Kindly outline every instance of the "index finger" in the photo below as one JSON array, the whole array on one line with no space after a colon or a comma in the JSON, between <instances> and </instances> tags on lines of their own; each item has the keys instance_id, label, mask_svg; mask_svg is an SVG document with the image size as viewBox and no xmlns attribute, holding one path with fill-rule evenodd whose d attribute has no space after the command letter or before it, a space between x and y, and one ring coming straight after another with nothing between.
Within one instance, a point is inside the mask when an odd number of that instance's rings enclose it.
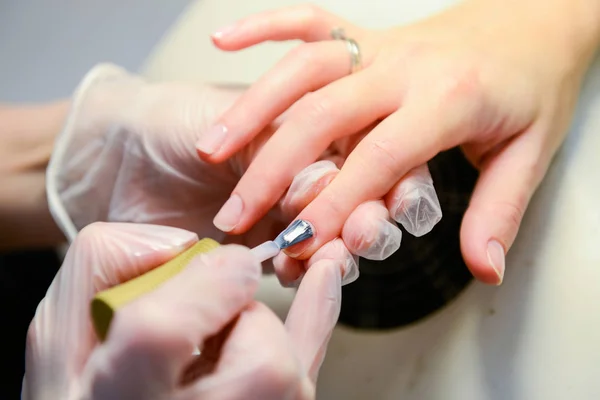
<instances>
[{"instance_id":1,"label":"index finger","mask_svg":"<svg viewBox=\"0 0 600 400\"><path fill-rule=\"evenodd\" d=\"M432 121L429 113L416 106L406 106L387 118L362 140L347 159L339 174L300 214L297 218L309 221L313 225L315 234L313 238L286 250L288 254L300 259L308 258L323 245L339 235L344 224L354 209L364 202L384 197L403 176L413 168L426 162L439 152L448 149L461 140L460 135L455 135L440 121Z\"/></svg>"}]
</instances>

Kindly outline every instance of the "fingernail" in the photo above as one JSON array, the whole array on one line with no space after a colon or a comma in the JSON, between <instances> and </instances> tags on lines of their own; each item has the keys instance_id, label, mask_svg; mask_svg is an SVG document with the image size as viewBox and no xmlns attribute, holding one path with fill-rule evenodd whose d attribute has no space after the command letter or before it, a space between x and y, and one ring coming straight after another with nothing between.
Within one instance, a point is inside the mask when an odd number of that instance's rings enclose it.
<instances>
[{"instance_id":1,"label":"fingernail","mask_svg":"<svg viewBox=\"0 0 600 400\"><path fill-rule=\"evenodd\" d=\"M243 202L241 197L237 194L233 194L227 201L220 210L214 218L213 223L217 228L224 232L228 232L234 229L238 224L242 214L243 208Z\"/></svg>"},{"instance_id":2,"label":"fingernail","mask_svg":"<svg viewBox=\"0 0 600 400\"><path fill-rule=\"evenodd\" d=\"M218 29L210 36L215 39L221 39L230 34L236 29L237 25L238 24L232 24Z\"/></svg>"},{"instance_id":3,"label":"fingernail","mask_svg":"<svg viewBox=\"0 0 600 400\"><path fill-rule=\"evenodd\" d=\"M402 224L405 229L411 234L416 237L420 237L430 232L433 228L442 218L442 213L440 204L434 187L429 185L416 188L404 195L394 212L393 219Z\"/></svg>"},{"instance_id":4,"label":"fingernail","mask_svg":"<svg viewBox=\"0 0 600 400\"><path fill-rule=\"evenodd\" d=\"M197 150L208 155L212 154L220 149L226 137L228 130L224 125L220 124L211 128L203 134L197 142L196 145Z\"/></svg>"},{"instance_id":5,"label":"fingernail","mask_svg":"<svg viewBox=\"0 0 600 400\"><path fill-rule=\"evenodd\" d=\"M505 254L503 246L496 240L492 240L488 242L487 251L488 262L498 275L499 280L497 284L499 285L502 283L505 269Z\"/></svg>"}]
</instances>

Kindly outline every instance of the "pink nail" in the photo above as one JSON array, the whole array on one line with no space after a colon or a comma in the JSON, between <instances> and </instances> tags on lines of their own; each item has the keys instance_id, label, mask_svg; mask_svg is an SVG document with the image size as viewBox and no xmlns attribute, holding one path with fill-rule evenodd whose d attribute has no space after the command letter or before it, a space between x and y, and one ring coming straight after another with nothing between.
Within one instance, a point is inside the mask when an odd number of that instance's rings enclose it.
<instances>
[{"instance_id":1,"label":"pink nail","mask_svg":"<svg viewBox=\"0 0 600 400\"><path fill-rule=\"evenodd\" d=\"M499 285L502 283L505 270L505 254L503 246L496 240L492 240L488 242L487 251L488 262L498 275L499 280L497 284Z\"/></svg>"},{"instance_id":2,"label":"pink nail","mask_svg":"<svg viewBox=\"0 0 600 400\"><path fill-rule=\"evenodd\" d=\"M214 153L219 150L222 146L227 136L228 130L224 125L220 124L211 128L203 134L197 142L196 145L197 150L203 153L210 155Z\"/></svg>"},{"instance_id":3,"label":"pink nail","mask_svg":"<svg viewBox=\"0 0 600 400\"><path fill-rule=\"evenodd\" d=\"M224 232L229 232L235 228L239 222L241 218L243 210L243 202L241 197L237 194L233 194L227 201L220 210L214 218L213 223L217 228Z\"/></svg>"},{"instance_id":4,"label":"pink nail","mask_svg":"<svg viewBox=\"0 0 600 400\"><path fill-rule=\"evenodd\" d=\"M233 24L217 29L217 31L210 36L215 39L221 39L230 34L236 29L237 25L238 24Z\"/></svg>"}]
</instances>

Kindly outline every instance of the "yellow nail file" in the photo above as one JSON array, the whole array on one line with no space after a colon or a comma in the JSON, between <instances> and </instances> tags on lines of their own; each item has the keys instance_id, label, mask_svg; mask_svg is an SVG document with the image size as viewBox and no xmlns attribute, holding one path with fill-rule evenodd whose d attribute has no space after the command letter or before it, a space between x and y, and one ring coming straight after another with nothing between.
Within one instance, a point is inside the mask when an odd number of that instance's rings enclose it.
<instances>
[{"instance_id":1,"label":"yellow nail file","mask_svg":"<svg viewBox=\"0 0 600 400\"><path fill-rule=\"evenodd\" d=\"M158 267L153 269L148 272L133 279L96 294L91 303L91 315L94 328L99 339L103 342L107 336L111 322L116 311L128 303L145 294L153 290L166 281L183 270L191 261L197 255L211 251L218 247L219 243L211 239L206 238L201 240L174 258Z\"/></svg>"},{"instance_id":2,"label":"yellow nail file","mask_svg":"<svg viewBox=\"0 0 600 400\"><path fill-rule=\"evenodd\" d=\"M183 270L192 260L195 256L212 251L218 247L220 243L208 238L204 238L174 258L162 265L138 277L98 293L94 297L91 302L91 316L94 328L100 341L104 341L108 334L111 323L116 312L120 308L141 296L153 290L166 281ZM313 236L313 229L311 224L303 220L296 220L282 232L272 241L268 241L250 250L258 260L262 262L277 255L281 250L301 242Z\"/></svg>"}]
</instances>

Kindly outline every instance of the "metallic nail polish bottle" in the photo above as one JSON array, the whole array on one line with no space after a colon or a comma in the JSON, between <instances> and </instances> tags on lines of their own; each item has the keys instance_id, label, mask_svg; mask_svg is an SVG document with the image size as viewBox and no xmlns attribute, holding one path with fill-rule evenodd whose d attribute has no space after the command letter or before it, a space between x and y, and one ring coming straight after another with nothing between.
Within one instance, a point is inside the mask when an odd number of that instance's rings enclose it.
<instances>
[{"instance_id":1,"label":"metallic nail polish bottle","mask_svg":"<svg viewBox=\"0 0 600 400\"><path fill-rule=\"evenodd\" d=\"M460 226L478 175L477 171L468 163L459 149L455 148L440 154L428 163L444 216L435 228L429 233L419 238L414 237L404 230L400 249L385 261L372 261L360 258L360 276L357 281L343 287L340 323L358 329L378 330L396 328L416 322L442 308L458 296L472 279L461 255L459 239Z\"/></svg>"}]
</instances>

